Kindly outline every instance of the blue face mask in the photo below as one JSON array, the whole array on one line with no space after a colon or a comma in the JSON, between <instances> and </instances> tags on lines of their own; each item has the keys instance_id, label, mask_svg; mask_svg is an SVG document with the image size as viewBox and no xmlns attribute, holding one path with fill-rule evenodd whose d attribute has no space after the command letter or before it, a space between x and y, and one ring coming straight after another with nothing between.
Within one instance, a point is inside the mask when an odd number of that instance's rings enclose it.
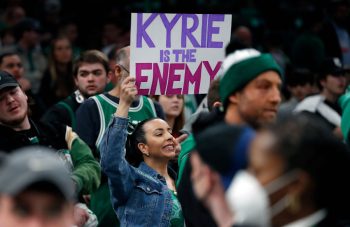
<instances>
[{"instance_id":1,"label":"blue face mask","mask_svg":"<svg viewBox=\"0 0 350 227\"><path fill-rule=\"evenodd\" d=\"M285 209L287 204L287 195L270 207L269 196L287 185L297 178L297 172L293 171L281 176L274 180L264 187L260 183L252 174L246 171L240 171L235 176L231 184L226 192L226 200L233 214L234 214L235 224L239 225L243 225L263 227L271 226L271 219Z\"/></svg>"}]
</instances>

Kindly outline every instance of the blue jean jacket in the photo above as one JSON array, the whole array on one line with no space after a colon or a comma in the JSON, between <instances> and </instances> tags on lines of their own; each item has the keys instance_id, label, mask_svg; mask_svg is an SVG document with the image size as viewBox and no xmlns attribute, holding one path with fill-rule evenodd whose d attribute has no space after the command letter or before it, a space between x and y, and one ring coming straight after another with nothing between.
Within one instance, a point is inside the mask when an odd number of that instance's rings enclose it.
<instances>
[{"instance_id":1,"label":"blue jean jacket","mask_svg":"<svg viewBox=\"0 0 350 227\"><path fill-rule=\"evenodd\" d=\"M136 168L130 165L125 159L125 144L127 136L127 131L128 119L118 117L114 117L106 130L100 146L101 158L101 165L102 169L107 176L110 189L112 204L115 211L119 219L121 226L170 226L170 220L172 208L172 201L170 192L163 177L143 162Z\"/></svg>"}]
</instances>

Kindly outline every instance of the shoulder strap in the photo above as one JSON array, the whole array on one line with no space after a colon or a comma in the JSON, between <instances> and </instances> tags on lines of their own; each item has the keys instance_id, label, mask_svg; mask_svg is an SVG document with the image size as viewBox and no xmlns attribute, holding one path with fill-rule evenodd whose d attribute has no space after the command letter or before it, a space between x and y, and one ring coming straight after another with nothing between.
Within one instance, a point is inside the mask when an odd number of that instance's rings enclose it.
<instances>
[{"instance_id":1,"label":"shoulder strap","mask_svg":"<svg viewBox=\"0 0 350 227\"><path fill-rule=\"evenodd\" d=\"M106 122L102 106L101 102L102 100L99 94L95 96L91 97L94 101L96 103L99 114L100 122L100 128L98 136L95 142L96 147L98 148L101 141L102 141L102 137L104 133L106 127L105 122Z\"/></svg>"},{"instance_id":2,"label":"shoulder strap","mask_svg":"<svg viewBox=\"0 0 350 227\"><path fill-rule=\"evenodd\" d=\"M157 112L156 112L153 100L148 97L143 96L145 97L143 98L147 98L146 99L149 103L153 112L155 118L156 116L157 118Z\"/></svg>"}]
</instances>

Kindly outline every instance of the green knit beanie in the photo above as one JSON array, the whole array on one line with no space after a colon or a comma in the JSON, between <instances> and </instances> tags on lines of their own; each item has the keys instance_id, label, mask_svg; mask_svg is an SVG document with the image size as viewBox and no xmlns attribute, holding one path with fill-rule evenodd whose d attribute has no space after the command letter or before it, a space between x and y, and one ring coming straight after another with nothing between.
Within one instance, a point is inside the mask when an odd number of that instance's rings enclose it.
<instances>
[{"instance_id":1,"label":"green knit beanie","mask_svg":"<svg viewBox=\"0 0 350 227\"><path fill-rule=\"evenodd\" d=\"M277 72L282 80L283 78L281 70L279 66L270 54L260 54L257 56L251 57L233 64L225 71L221 79L220 84L220 89L219 87L221 101L225 105L229 96L233 93L244 87L244 86L264 72L271 70Z\"/></svg>"}]
</instances>

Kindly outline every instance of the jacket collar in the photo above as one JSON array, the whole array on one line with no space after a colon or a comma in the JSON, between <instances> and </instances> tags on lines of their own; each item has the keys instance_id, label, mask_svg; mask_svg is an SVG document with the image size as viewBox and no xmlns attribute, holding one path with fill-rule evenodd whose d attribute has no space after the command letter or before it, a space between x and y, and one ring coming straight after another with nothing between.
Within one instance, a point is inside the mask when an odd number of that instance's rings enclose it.
<instances>
[{"instance_id":1,"label":"jacket collar","mask_svg":"<svg viewBox=\"0 0 350 227\"><path fill-rule=\"evenodd\" d=\"M150 167L144 162L141 162L138 168L140 170L148 175L154 179L156 179L162 181L164 183L166 183L165 178L156 171ZM174 170L168 166L168 173L171 178L175 181L176 181L177 176Z\"/></svg>"}]
</instances>

